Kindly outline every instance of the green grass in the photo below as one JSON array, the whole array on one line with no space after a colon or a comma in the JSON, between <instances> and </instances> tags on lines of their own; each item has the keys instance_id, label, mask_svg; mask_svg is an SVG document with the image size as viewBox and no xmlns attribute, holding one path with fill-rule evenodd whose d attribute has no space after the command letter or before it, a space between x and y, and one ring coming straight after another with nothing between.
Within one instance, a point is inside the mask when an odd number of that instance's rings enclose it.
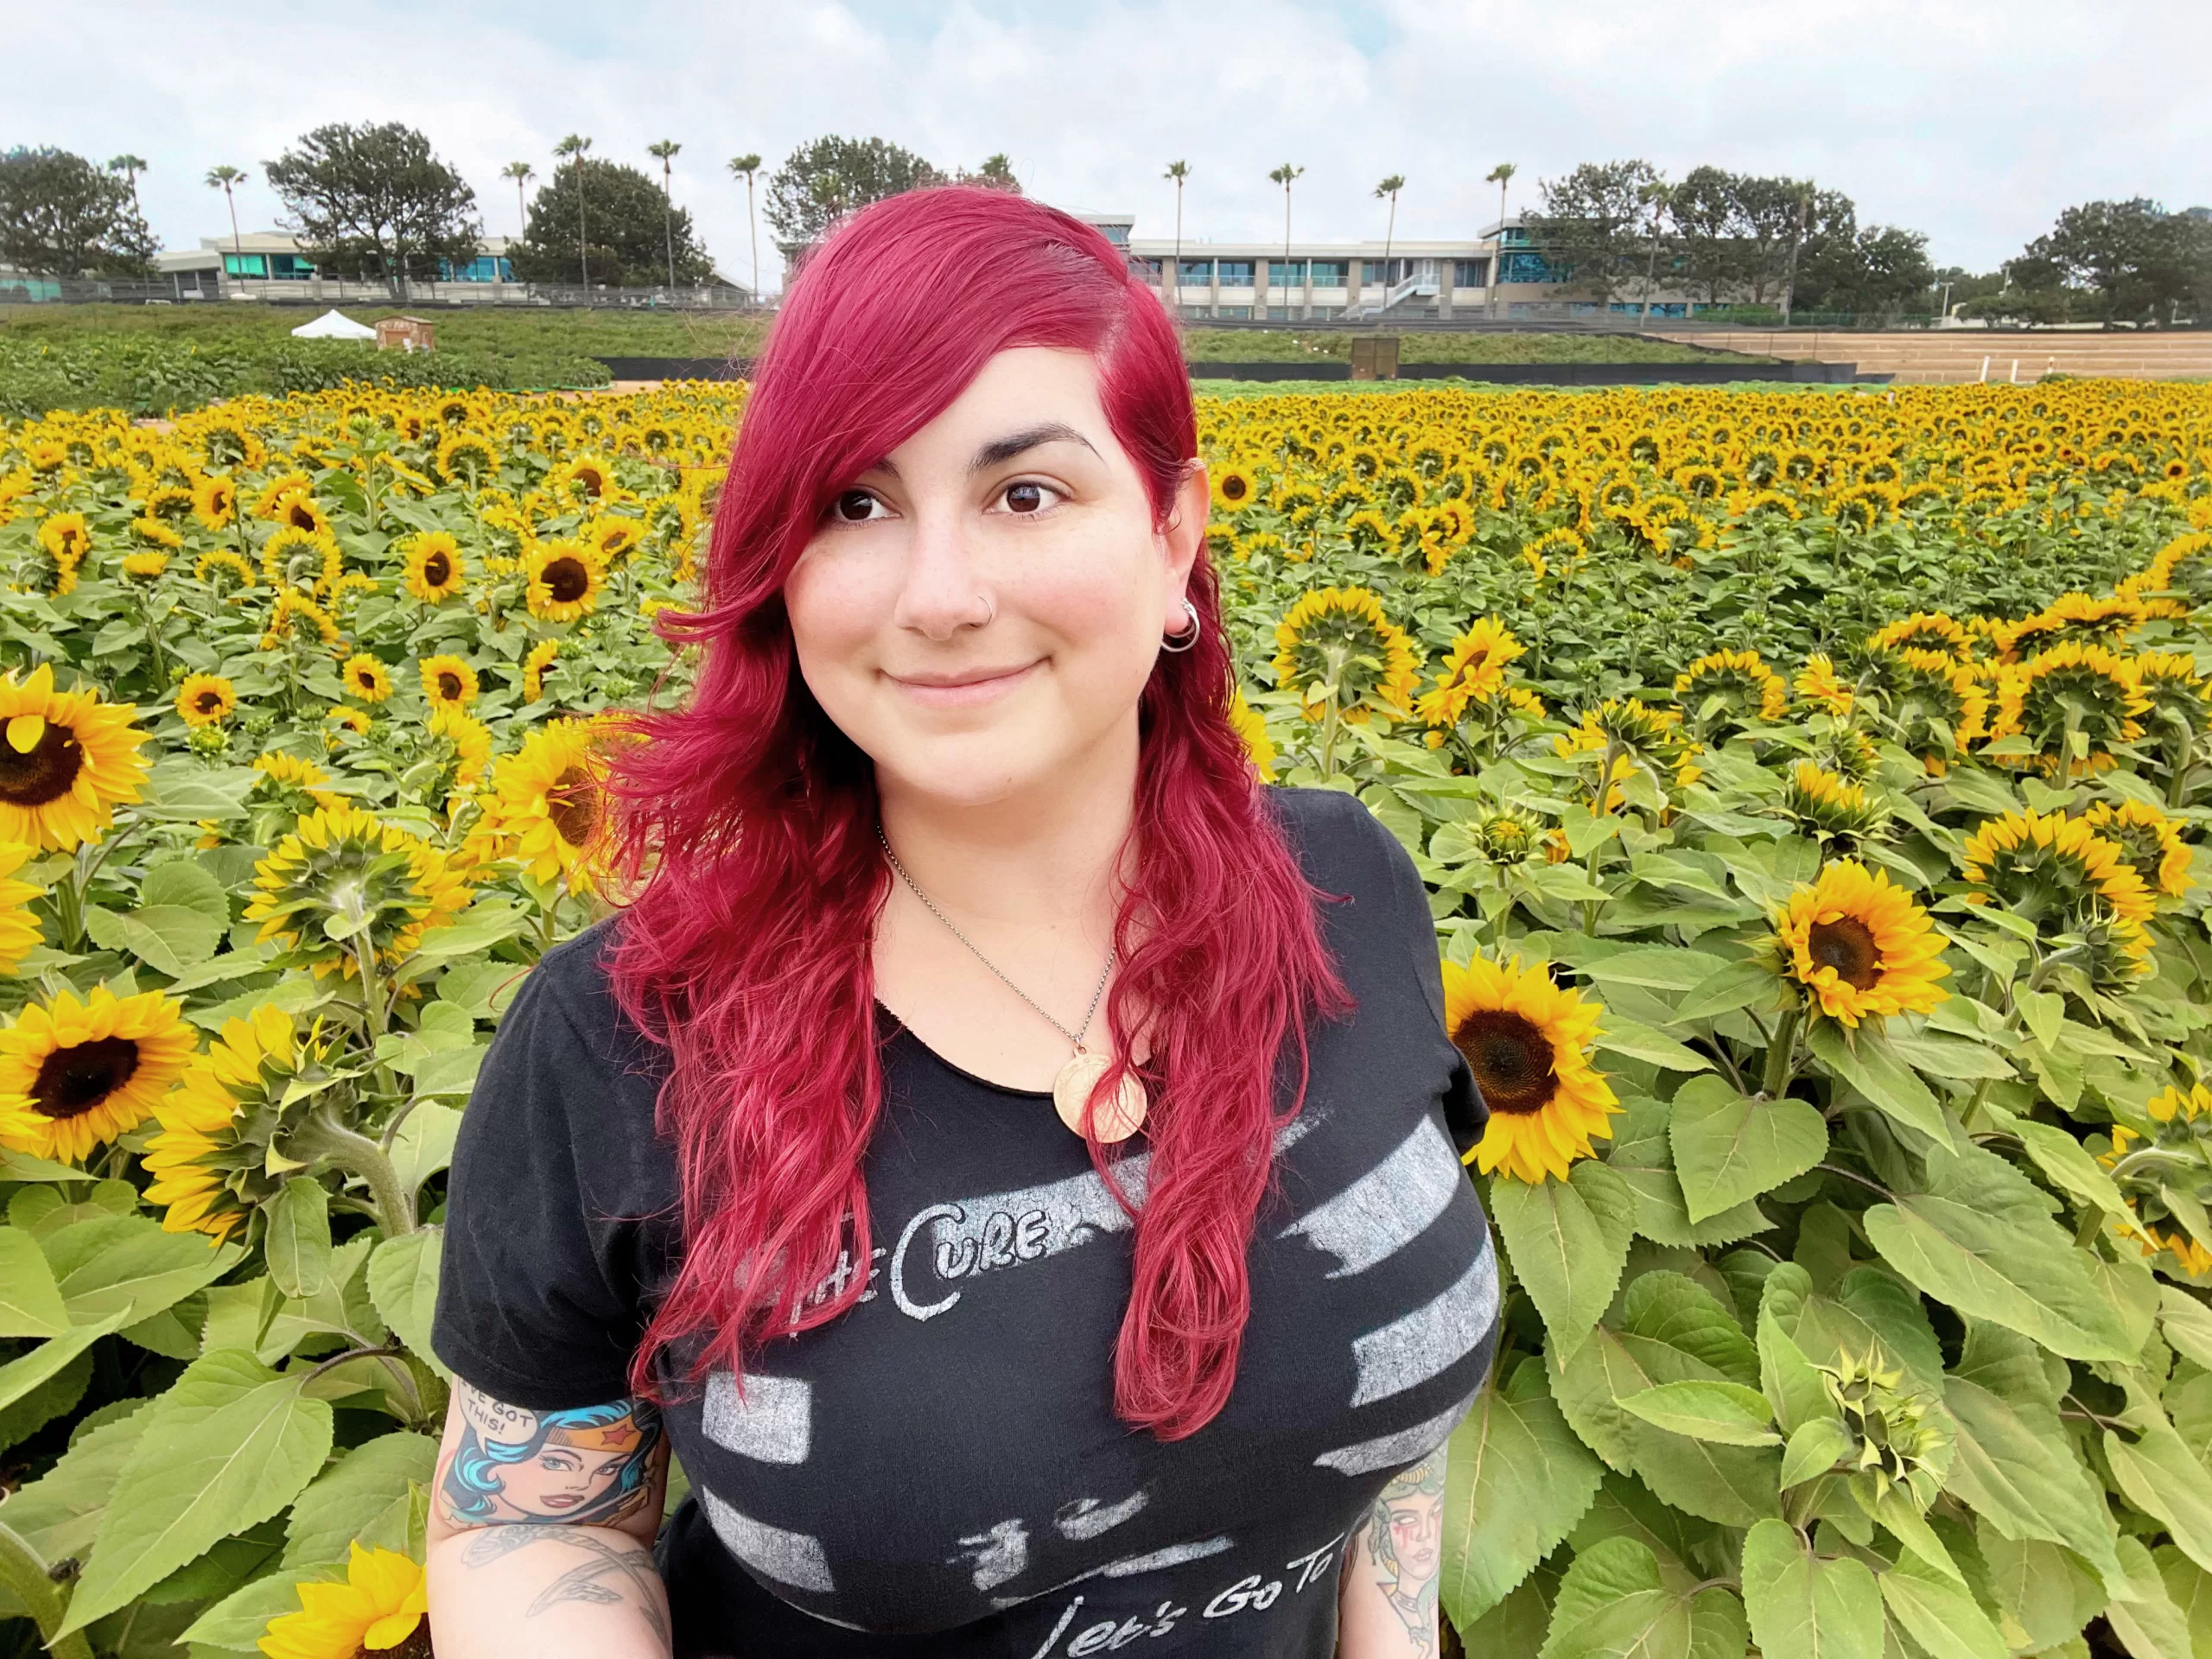
<instances>
[{"instance_id":1,"label":"green grass","mask_svg":"<svg viewBox=\"0 0 2212 1659\"><path fill-rule=\"evenodd\" d=\"M1700 349L1675 342L1628 334L1408 332L1400 334L1401 362L1493 364L1549 363L1649 363L1738 361L1748 364L1771 363L1776 359ZM1305 358L1344 360L1350 359L1351 334L1337 331L1190 329L1185 330L1185 356L1194 363L1236 361L1288 361Z\"/></svg>"},{"instance_id":2,"label":"green grass","mask_svg":"<svg viewBox=\"0 0 2212 1659\"><path fill-rule=\"evenodd\" d=\"M766 330L766 320L751 315L490 306L457 309L350 304L336 308L355 321L372 325L381 317L418 314L434 321L439 349L463 352L474 358L618 356L711 357L753 354ZM191 340L202 346L270 344L289 339L290 330L320 315L321 308L233 302L219 304L0 306L0 340L77 340L93 335Z\"/></svg>"}]
</instances>

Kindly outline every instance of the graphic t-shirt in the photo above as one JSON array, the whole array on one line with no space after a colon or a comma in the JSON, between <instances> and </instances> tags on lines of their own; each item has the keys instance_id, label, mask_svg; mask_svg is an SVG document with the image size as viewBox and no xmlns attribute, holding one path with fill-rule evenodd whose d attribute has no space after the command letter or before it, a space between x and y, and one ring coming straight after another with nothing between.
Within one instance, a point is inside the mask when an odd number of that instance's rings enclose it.
<instances>
[{"instance_id":1,"label":"graphic t-shirt","mask_svg":"<svg viewBox=\"0 0 2212 1659\"><path fill-rule=\"evenodd\" d=\"M1165 1444L1113 1415L1113 1356L1131 1284L1133 1226L1045 1095L998 1087L954 1068L880 1009L886 1100L864 1166L875 1247L868 1262L842 1261L820 1295L861 1275L865 1298L834 1322L768 1344L736 1382L724 1372L674 1396L665 1423L692 1490L659 1540L680 1656L1064 1659L1104 1653L1325 1658L1335 1651L1340 1554L1387 1481L1441 1444L1471 1403L1491 1358L1499 1288L1484 1213L1457 1155L1478 1137L1484 1111L1465 1064L1445 1035L1438 955L1424 892L1408 855L1357 801L1331 791L1272 791L1271 798L1315 887L1324 934L1357 1011L1314 1027L1304 1108L1275 1139L1276 1174L1249 1245L1252 1309L1229 1403L1195 1435ZM620 916L546 953L507 1013L475 1086L453 1169L434 1347L460 1376L499 1401L548 1412L625 1396L626 1364L676 1252L677 1176L653 1115L664 1060L612 1002L599 955ZM1146 1165L1141 1137L1120 1178L1141 1208Z\"/></svg>"}]
</instances>

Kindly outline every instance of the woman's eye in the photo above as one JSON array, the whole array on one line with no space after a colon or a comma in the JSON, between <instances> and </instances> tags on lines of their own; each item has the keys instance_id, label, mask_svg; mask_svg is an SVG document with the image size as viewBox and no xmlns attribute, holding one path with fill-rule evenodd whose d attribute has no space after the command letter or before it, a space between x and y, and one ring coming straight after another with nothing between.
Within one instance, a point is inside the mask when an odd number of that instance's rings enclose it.
<instances>
[{"instance_id":1,"label":"woman's eye","mask_svg":"<svg viewBox=\"0 0 2212 1659\"><path fill-rule=\"evenodd\" d=\"M863 522L875 516L875 509L881 505L876 497L866 490L849 490L840 493L833 505L833 514L843 522Z\"/></svg>"},{"instance_id":2,"label":"woman's eye","mask_svg":"<svg viewBox=\"0 0 2212 1659\"><path fill-rule=\"evenodd\" d=\"M1008 511L1017 514L1034 514L1054 504L1060 497L1060 493L1050 486L1036 481L1019 481L1007 486L1001 495Z\"/></svg>"}]
</instances>

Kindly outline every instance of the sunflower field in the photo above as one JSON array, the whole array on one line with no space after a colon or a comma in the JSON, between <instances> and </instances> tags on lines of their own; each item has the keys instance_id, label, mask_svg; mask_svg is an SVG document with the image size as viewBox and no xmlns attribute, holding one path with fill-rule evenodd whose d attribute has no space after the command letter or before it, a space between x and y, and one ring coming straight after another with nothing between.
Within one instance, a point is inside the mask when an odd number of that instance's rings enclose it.
<instances>
[{"instance_id":1,"label":"sunflower field","mask_svg":"<svg viewBox=\"0 0 2212 1659\"><path fill-rule=\"evenodd\" d=\"M1476 1656L1998 1659L2012 1654L2212 1655L2212 859L2200 850L2212 808L2212 388L2093 383L1864 393L1365 391L1205 401L1215 555L1243 672L1235 713L1266 776L1357 793L1411 851L1431 889L1452 1028L1494 1112L1472 1159L1509 1268L1498 1363L1452 1444L1443 1600ZM537 956L606 911L599 834L606 712L681 695L690 665L652 632L654 612L685 602L743 389L696 386L585 400L354 386L141 422L101 411L0 426L0 1652L332 1659L429 1651L419 1562L446 1378L427 1345L447 1160L484 1046Z\"/></svg>"}]
</instances>

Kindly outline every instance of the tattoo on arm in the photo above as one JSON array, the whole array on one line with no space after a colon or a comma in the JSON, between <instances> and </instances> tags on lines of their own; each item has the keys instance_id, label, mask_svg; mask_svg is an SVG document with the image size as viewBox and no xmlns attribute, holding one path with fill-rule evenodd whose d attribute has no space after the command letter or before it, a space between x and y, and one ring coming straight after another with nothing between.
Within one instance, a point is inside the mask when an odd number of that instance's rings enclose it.
<instances>
[{"instance_id":1,"label":"tattoo on arm","mask_svg":"<svg viewBox=\"0 0 2212 1659\"><path fill-rule=\"evenodd\" d=\"M1405 1624L1413 1652L1427 1658L1438 1651L1440 1544L1447 1453L1440 1448L1391 1479L1377 1497L1366 1528L1370 1560L1376 1585Z\"/></svg>"},{"instance_id":2,"label":"tattoo on arm","mask_svg":"<svg viewBox=\"0 0 2212 1659\"><path fill-rule=\"evenodd\" d=\"M627 1601L632 1591L654 1632L664 1644L671 1639L668 1622L661 1606L658 1580L652 1554L641 1545L620 1546L596 1534L561 1524L519 1523L486 1528L476 1533L462 1548L461 1563L471 1569L480 1569L534 1544L543 1543L581 1550L590 1558L561 1574L535 1598L524 1611L525 1618L566 1603L617 1604Z\"/></svg>"},{"instance_id":3,"label":"tattoo on arm","mask_svg":"<svg viewBox=\"0 0 2212 1659\"><path fill-rule=\"evenodd\" d=\"M554 1522L614 1527L639 1514L652 1497L652 1465L662 1436L661 1419L649 1402L628 1398L600 1406L541 1413L506 1405L462 1382L456 1389L462 1431L440 1478L438 1497L444 1522L457 1528Z\"/></svg>"}]
</instances>

